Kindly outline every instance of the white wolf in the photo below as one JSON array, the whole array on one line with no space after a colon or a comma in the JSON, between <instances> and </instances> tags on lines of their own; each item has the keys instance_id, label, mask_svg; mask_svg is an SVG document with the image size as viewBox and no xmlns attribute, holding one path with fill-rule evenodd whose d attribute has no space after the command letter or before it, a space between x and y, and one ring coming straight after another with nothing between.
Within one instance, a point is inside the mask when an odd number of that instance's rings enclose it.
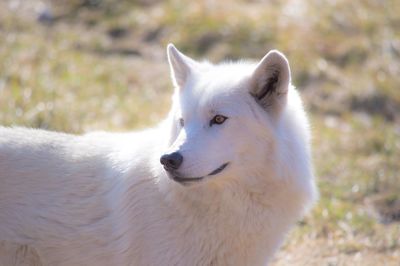
<instances>
[{"instance_id":1,"label":"white wolf","mask_svg":"<svg viewBox=\"0 0 400 266\"><path fill-rule=\"evenodd\" d=\"M172 79L176 88L172 109L167 119L156 128L136 133L117 134L97 132L79 136L22 128L0 128L0 265L18 264L31 265L266 265L279 246L291 226L302 217L317 196L311 165L309 126L297 91L291 86L289 65L284 55L277 51L271 51L257 64L241 62L215 65L205 62L197 62L179 52L172 44L167 49Z\"/></svg>"}]
</instances>

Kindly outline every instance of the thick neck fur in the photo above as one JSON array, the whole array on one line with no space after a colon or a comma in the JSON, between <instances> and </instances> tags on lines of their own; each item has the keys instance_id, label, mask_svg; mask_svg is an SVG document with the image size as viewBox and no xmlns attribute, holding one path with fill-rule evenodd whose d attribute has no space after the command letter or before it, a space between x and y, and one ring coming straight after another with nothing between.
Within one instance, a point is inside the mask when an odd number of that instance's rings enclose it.
<instances>
[{"instance_id":1,"label":"thick neck fur","mask_svg":"<svg viewBox=\"0 0 400 266\"><path fill-rule=\"evenodd\" d=\"M169 179L164 173L155 180L138 179L134 180L124 179L130 184L125 191L125 196L132 205L126 207L121 215L125 217L125 221L133 224L134 231L125 235L131 244L130 248L141 250L130 254L143 254L142 258L128 258L129 262L133 265L148 265L146 258L160 258L157 264L161 265L167 261L172 265L263 265L271 258L272 254L280 245L282 237L303 211L304 191L298 191L288 182L283 182L265 173L255 178L264 182L254 185L254 189L249 189L248 184L244 184L240 181L247 178L230 177L224 180L191 186L183 186ZM148 190L151 197L147 198L137 198L136 189ZM144 217L144 224L136 224L137 219L130 217L130 213ZM153 171L160 173L158 160L153 159ZM146 236L141 237L141 232L146 232ZM163 235L163 239L159 239L158 235ZM161 241L163 245L157 244Z\"/></svg>"}]
</instances>

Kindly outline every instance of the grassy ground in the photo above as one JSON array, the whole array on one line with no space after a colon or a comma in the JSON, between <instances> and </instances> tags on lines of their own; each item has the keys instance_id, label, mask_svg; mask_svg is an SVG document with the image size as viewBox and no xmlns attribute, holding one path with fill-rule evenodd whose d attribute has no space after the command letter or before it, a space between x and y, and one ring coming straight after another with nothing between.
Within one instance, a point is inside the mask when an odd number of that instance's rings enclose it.
<instances>
[{"instance_id":1,"label":"grassy ground","mask_svg":"<svg viewBox=\"0 0 400 266\"><path fill-rule=\"evenodd\" d=\"M269 49L278 48L287 55L291 63L295 84L301 91L312 120L314 135L314 159L322 197L311 214L303 220L289 236L282 251L278 255L273 265L399 265L400 257L400 49L400 5L395 1L344 1L293 0L277 1L197 1L190 4L180 1L140 0L136 1L88 0L53 0L52 2L5 0L0 2L0 124L21 125L78 133L95 129L128 130L153 125L162 119L169 107L171 88L164 47L170 41L192 56L209 58L213 61L242 58L261 58Z\"/></svg>"}]
</instances>

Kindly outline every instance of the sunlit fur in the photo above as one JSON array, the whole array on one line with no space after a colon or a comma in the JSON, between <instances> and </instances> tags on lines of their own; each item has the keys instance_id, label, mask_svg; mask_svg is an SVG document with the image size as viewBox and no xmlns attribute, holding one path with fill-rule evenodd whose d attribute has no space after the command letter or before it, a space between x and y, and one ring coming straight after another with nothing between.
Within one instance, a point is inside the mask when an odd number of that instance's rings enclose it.
<instances>
[{"instance_id":1,"label":"sunlit fur","mask_svg":"<svg viewBox=\"0 0 400 266\"><path fill-rule=\"evenodd\" d=\"M179 53L172 54L171 46L169 52L173 82L176 86L173 105L167 119L155 128L140 132L120 134L99 132L78 136L26 128L0 128L0 265L17 260L29 260L36 265L266 265L292 225L303 216L316 197L309 147L310 136L308 123L297 91L290 85L285 88L287 92L279 112L263 107L250 93L254 84L256 64L243 62L214 65L207 63L196 63L190 66L185 73L181 71L187 57L174 66L171 57L180 57ZM184 158L179 174L188 178L205 176L202 181L182 184L171 180L160 163L160 155L178 150ZM229 118L222 124L210 126L209 122L217 113ZM206 176L226 161L230 163L220 174ZM283 55L273 52L280 63L285 63ZM184 126L180 126L180 118L184 119Z\"/></svg>"}]
</instances>

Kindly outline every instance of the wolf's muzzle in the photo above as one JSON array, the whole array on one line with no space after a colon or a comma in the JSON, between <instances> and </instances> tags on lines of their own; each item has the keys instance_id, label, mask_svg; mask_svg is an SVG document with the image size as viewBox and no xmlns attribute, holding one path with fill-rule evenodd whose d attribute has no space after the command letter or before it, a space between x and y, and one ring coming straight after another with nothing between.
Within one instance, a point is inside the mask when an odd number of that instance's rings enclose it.
<instances>
[{"instance_id":1,"label":"wolf's muzzle","mask_svg":"<svg viewBox=\"0 0 400 266\"><path fill-rule=\"evenodd\" d=\"M191 183L198 182L210 176L216 175L223 171L229 164L229 162L223 164L222 165L208 174L209 175L198 177L184 177L179 175L173 170L167 170L165 166L164 167L168 172L168 176L175 181L180 183L183 184L187 184Z\"/></svg>"}]
</instances>

